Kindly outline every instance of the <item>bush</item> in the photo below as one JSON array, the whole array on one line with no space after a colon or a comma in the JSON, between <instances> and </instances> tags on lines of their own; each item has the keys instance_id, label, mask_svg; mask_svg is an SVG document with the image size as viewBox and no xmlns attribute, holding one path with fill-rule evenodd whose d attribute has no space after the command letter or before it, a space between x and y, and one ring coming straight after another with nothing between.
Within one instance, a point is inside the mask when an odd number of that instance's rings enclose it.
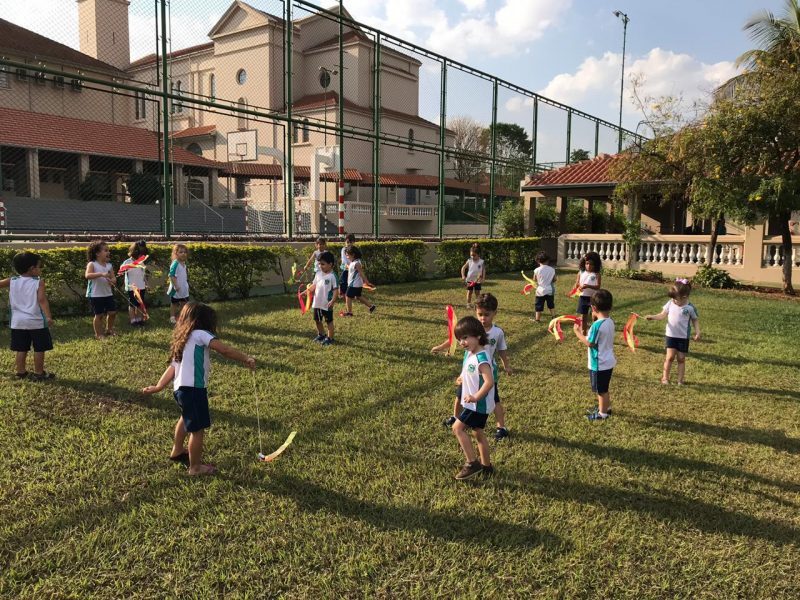
<instances>
[{"instance_id":1,"label":"bush","mask_svg":"<svg viewBox=\"0 0 800 600\"><path fill-rule=\"evenodd\" d=\"M649 270L623 269L613 269L607 268L602 270L604 275L633 280L661 283L665 282L662 272Z\"/></svg>"},{"instance_id":2,"label":"bush","mask_svg":"<svg viewBox=\"0 0 800 600\"><path fill-rule=\"evenodd\" d=\"M535 236L542 238L557 238L559 235L559 220L558 215L554 207L548 204L541 202L537 202L534 229Z\"/></svg>"},{"instance_id":3,"label":"bush","mask_svg":"<svg viewBox=\"0 0 800 600\"><path fill-rule=\"evenodd\" d=\"M459 276L461 268L468 258L471 245L476 242L481 245L481 256L486 262L488 272L507 272L526 269L531 270L537 266L535 258L540 249L540 238L515 238L511 239L479 239L443 241L438 245L438 257L436 262L442 275L448 277Z\"/></svg>"},{"instance_id":4,"label":"bush","mask_svg":"<svg viewBox=\"0 0 800 600\"><path fill-rule=\"evenodd\" d=\"M163 194L163 187L158 179L150 174L142 173L134 173L129 176L127 187L130 196L132 204L138 204L142 205L146 204L150 205L154 204L162 198Z\"/></svg>"},{"instance_id":5,"label":"bush","mask_svg":"<svg viewBox=\"0 0 800 600\"><path fill-rule=\"evenodd\" d=\"M409 240L387 242L355 242L362 253L362 261L369 281L375 284L417 281L422 279L424 275L424 257L426 250L425 242ZM328 248L338 261L343 243L329 243ZM314 248L310 247L304 251L303 264Z\"/></svg>"},{"instance_id":6,"label":"bush","mask_svg":"<svg viewBox=\"0 0 800 600\"><path fill-rule=\"evenodd\" d=\"M709 265L703 265L697 271L695 275L692 279L692 284L701 287L720 289L731 289L739 287L739 282L732 277L727 271L715 268Z\"/></svg>"},{"instance_id":7,"label":"bush","mask_svg":"<svg viewBox=\"0 0 800 600\"><path fill-rule=\"evenodd\" d=\"M504 202L496 214L497 230L500 236L506 238L516 238L523 237L525 233L524 222L524 209L521 201L511 200Z\"/></svg>"}]
</instances>

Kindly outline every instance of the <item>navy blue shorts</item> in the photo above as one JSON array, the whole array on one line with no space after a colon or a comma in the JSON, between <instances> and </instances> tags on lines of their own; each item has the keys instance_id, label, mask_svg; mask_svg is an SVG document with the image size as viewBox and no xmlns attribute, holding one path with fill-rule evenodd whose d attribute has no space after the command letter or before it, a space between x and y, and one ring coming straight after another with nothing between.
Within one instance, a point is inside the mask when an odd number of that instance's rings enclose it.
<instances>
[{"instance_id":1,"label":"navy blue shorts","mask_svg":"<svg viewBox=\"0 0 800 600\"><path fill-rule=\"evenodd\" d=\"M665 349L674 349L681 353L686 354L689 350L689 338L680 338L665 336Z\"/></svg>"},{"instance_id":2,"label":"navy blue shorts","mask_svg":"<svg viewBox=\"0 0 800 600\"><path fill-rule=\"evenodd\" d=\"M460 383L456 389L456 399L460 402L463 391L463 387ZM495 397L495 403L498 404L500 403L499 393L497 384L495 383L494 389Z\"/></svg>"},{"instance_id":3,"label":"navy blue shorts","mask_svg":"<svg viewBox=\"0 0 800 600\"><path fill-rule=\"evenodd\" d=\"M189 297L178 298L174 297L170 297L170 300L171 304L176 305L182 305L188 303L189 299Z\"/></svg>"},{"instance_id":4,"label":"navy blue shorts","mask_svg":"<svg viewBox=\"0 0 800 600\"><path fill-rule=\"evenodd\" d=\"M535 303L535 312L542 312L546 302L548 309L554 309L555 304L554 301L554 297L551 293L551 295L540 296L536 296Z\"/></svg>"},{"instance_id":5,"label":"navy blue shorts","mask_svg":"<svg viewBox=\"0 0 800 600\"><path fill-rule=\"evenodd\" d=\"M10 350L17 352L28 352L32 345L34 352L45 352L53 349L53 345L51 335L48 328L43 328L34 330L16 329L11 329L11 337Z\"/></svg>"},{"instance_id":6,"label":"navy blue shorts","mask_svg":"<svg viewBox=\"0 0 800 600\"><path fill-rule=\"evenodd\" d=\"M95 316L117 311L117 306L113 294L112 296L98 297L90 297L89 299L92 311Z\"/></svg>"},{"instance_id":7,"label":"navy blue shorts","mask_svg":"<svg viewBox=\"0 0 800 600\"><path fill-rule=\"evenodd\" d=\"M363 287L352 287L352 286L347 288L346 295L349 298L357 298L362 296Z\"/></svg>"},{"instance_id":8,"label":"navy blue shorts","mask_svg":"<svg viewBox=\"0 0 800 600\"><path fill-rule=\"evenodd\" d=\"M322 322L324 318L326 323L333 323L333 309L326 310L317 308L318 309L314 309L314 322Z\"/></svg>"},{"instance_id":9,"label":"navy blue shorts","mask_svg":"<svg viewBox=\"0 0 800 600\"><path fill-rule=\"evenodd\" d=\"M138 300L135 296L133 291L128 291L129 302L133 306L137 308L142 308ZM143 301L146 303L145 296L145 290L139 290L139 294L141 295Z\"/></svg>"},{"instance_id":10,"label":"navy blue shorts","mask_svg":"<svg viewBox=\"0 0 800 600\"><path fill-rule=\"evenodd\" d=\"M591 309L591 296L580 296L579 298L577 310L578 314L582 315L586 315Z\"/></svg>"},{"instance_id":11,"label":"navy blue shorts","mask_svg":"<svg viewBox=\"0 0 800 600\"><path fill-rule=\"evenodd\" d=\"M339 284L340 295L345 295L348 288L348 271L346 270L341 273L340 277Z\"/></svg>"},{"instance_id":12,"label":"navy blue shorts","mask_svg":"<svg viewBox=\"0 0 800 600\"><path fill-rule=\"evenodd\" d=\"M481 413L465 408L462 411L458 416L458 420L462 422L469 427L475 429L484 429L488 416L487 414Z\"/></svg>"},{"instance_id":13,"label":"navy blue shorts","mask_svg":"<svg viewBox=\"0 0 800 600\"><path fill-rule=\"evenodd\" d=\"M476 292L480 292L482 284L481 283L473 282L468 282L466 285L467 289Z\"/></svg>"},{"instance_id":14,"label":"navy blue shorts","mask_svg":"<svg viewBox=\"0 0 800 600\"><path fill-rule=\"evenodd\" d=\"M208 403L207 388L202 388L182 386L178 390L174 391L174 397L183 417L185 432L192 433L206 429L211 426L211 422Z\"/></svg>"},{"instance_id":15,"label":"navy blue shorts","mask_svg":"<svg viewBox=\"0 0 800 600\"><path fill-rule=\"evenodd\" d=\"M589 374L592 391L598 394L603 394L608 393L610 381L613 373L613 368L611 369L603 370L599 371L589 370Z\"/></svg>"}]
</instances>

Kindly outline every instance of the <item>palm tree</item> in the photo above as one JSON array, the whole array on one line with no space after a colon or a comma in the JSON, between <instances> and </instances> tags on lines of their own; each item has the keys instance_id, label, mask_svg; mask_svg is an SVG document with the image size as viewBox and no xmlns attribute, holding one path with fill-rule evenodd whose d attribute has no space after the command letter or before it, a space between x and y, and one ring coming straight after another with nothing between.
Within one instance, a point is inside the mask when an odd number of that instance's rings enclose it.
<instances>
[{"instance_id":1,"label":"palm tree","mask_svg":"<svg viewBox=\"0 0 800 600\"><path fill-rule=\"evenodd\" d=\"M779 19L770 11L765 9L754 15L747 21L743 28L750 36L757 48L745 52L736 60L737 66L743 66L749 70L755 69L759 64L779 66L783 61L795 65L800 64L800 0L785 0L784 15Z\"/></svg>"}]
</instances>

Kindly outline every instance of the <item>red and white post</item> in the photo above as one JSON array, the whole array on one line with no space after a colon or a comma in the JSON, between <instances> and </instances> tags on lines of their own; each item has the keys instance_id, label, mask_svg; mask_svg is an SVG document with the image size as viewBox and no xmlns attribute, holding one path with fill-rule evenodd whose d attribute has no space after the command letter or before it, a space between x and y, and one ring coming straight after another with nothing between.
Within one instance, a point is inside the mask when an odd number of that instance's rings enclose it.
<instances>
[{"instance_id":1,"label":"red and white post","mask_svg":"<svg viewBox=\"0 0 800 600\"><path fill-rule=\"evenodd\" d=\"M4 202L0 199L0 234L6 235L6 212Z\"/></svg>"},{"instance_id":2,"label":"red and white post","mask_svg":"<svg viewBox=\"0 0 800 600\"><path fill-rule=\"evenodd\" d=\"M340 178L338 189L338 234L343 237L345 233L345 216L344 193L344 181Z\"/></svg>"}]
</instances>

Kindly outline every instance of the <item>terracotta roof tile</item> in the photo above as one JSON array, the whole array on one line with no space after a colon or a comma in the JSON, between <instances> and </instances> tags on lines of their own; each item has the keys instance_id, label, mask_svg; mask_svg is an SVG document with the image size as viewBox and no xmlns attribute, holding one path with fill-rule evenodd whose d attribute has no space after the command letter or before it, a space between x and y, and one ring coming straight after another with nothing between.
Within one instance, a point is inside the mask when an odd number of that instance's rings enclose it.
<instances>
[{"instance_id":1,"label":"terracotta roof tile","mask_svg":"<svg viewBox=\"0 0 800 600\"><path fill-rule=\"evenodd\" d=\"M608 185L616 183L609 175L609 168L620 159L620 155L601 154L592 159L568 165L561 168L536 174L525 183L523 188L532 190L541 187L552 187L582 185Z\"/></svg>"},{"instance_id":2,"label":"terracotta roof tile","mask_svg":"<svg viewBox=\"0 0 800 600\"><path fill-rule=\"evenodd\" d=\"M168 58L177 58L185 55L214 48L214 41L205 43L185 48L174 51L168 54ZM151 63L155 63L158 58L156 54L152 53L136 60L131 63L130 68L135 68L150 64Z\"/></svg>"},{"instance_id":3,"label":"terracotta roof tile","mask_svg":"<svg viewBox=\"0 0 800 600\"><path fill-rule=\"evenodd\" d=\"M176 139L194 137L206 135L216 132L216 125L209 125L207 126L193 127L172 133L172 137Z\"/></svg>"}]
</instances>

